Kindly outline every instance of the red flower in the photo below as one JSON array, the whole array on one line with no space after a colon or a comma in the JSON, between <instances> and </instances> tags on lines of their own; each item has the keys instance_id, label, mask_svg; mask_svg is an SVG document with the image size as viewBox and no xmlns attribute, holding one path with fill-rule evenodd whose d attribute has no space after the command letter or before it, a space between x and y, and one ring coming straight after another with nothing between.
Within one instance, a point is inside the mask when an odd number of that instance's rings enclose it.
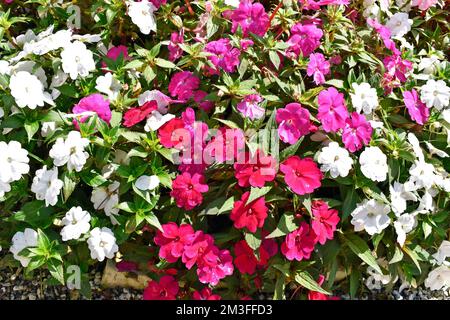
<instances>
[{"instance_id":1,"label":"red flower","mask_svg":"<svg viewBox=\"0 0 450 320\"><path fill-rule=\"evenodd\" d=\"M313 230L316 235L317 241L323 245L329 238L329 240L333 239L333 235L337 225L339 223L340 219L338 215L338 211L334 209L329 209L328 204L322 201L314 201L312 205L312 213L314 217L311 224Z\"/></svg>"},{"instance_id":2,"label":"red flower","mask_svg":"<svg viewBox=\"0 0 450 320\"><path fill-rule=\"evenodd\" d=\"M176 97L181 100L188 100L192 97L194 93L199 87L200 83L200 79L191 72L187 71L182 71L173 75L170 81L168 88L170 94L174 97Z\"/></svg>"},{"instance_id":3,"label":"red flower","mask_svg":"<svg viewBox=\"0 0 450 320\"><path fill-rule=\"evenodd\" d=\"M242 196L241 200L235 202L230 217L233 222L234 220L234 228L241 229L245 227L251 232L256 232L257 228L263 227L265 220L267 216L267 208L265 204L265 199L262 197L254 201L247 205L246 204L251 192L245 192Z\"/></svg>"},{"instance_id":4,"label":"red flower","mask_svg":"<svg viewBox=\"0 0 450 320\"><path fill-rule=\"evenodd\" d=\"M124 121L123 123L125 127L131 127L142 121L152 112L156 110L157 110L158 106L156 101L152 100L152 101L145 102L142 106L134 108L129 109L124 115Z\"/></svg>"},{"instance_id":5,"label":"red flower","mask_svg":"<svg viewBox=\"0 0 450 320\"><path fill-rule=\"evenodd\" d=\"M280 169L285 175L285 181L288 186L292 189L292 191L300 195L309 194L321 186L322 173L314 161L310 158L301 159L300 157L296 156L291 156L280 165Z\"/></svg>"},{"instance_id":6,"label":"red flower","mask_svg":"<svg viewBox=\"0 0 450 320\"><path fill-rule=\"evenodd\" d=\"M210 246L208 250L197 263L197 274L201 283L206 283L210 284L214 286L218 284L220 280L232 274L233 274L234 269L232 261L232 256L228 250L220 250L215 246Z\"/></svg>"},{"instance_id":7,"label":"red flower","mask_svg":"<svg viewBox=\"0 0 450 320\"><path fill-rule=\"evenodd\" d=\"M162 225L163 232L157 229L157 233L153 241L160 247L159 256L164 259L165 259L170 263L176 262L182 255L184 251L185 246L193 241L194 235L194 231L191 225L187 224L183 224L179 226L173 222L169 222L169 223Z\"/></svg>"},{"instance_id":8,"label":"red flower","mask_svg":"<svg viewBox=\"0 0 450 320\"><path fill-rule=\"evenodd\" d=\"M266 267L269 259L275 255L278 251L278 246L275 240L271 239L264 239L259 249L259 254L260 258L258 262L258 266L262 267ZM263 231L262 234L264 237L267 232Z\"/></svg>"},{"instance_id":9,"label":"red flower","mask_svg":"<svg viewBox=\"0 0 450 320\"><path fill-rule=\"evenodd\" d=\"M309 225L304 222L303 221L298 229L290 233L285 237L285 241L283 242L281 247L281 251L289 261L295 260L300 261L304 259L309 259L314 248L315 244L314 234L311 233Z\"/></svg>"},{"instance_id":10,"label":"red flower","mask_svg":"<svg viewBox=\"0 0 450 320\"><path fill-rule=\"evenodd\" d=\"M204 176L196 173L191 176L191 173L185 172L182 174L177 176L175 180L172 183L172 190L170 194L175 200L178 207L190 210L202 203L203 199L202 193L208 192L209 187L204 182Z\"/></svg>"},{"instance_id":11,"label":"red flower","mask_svg":"<svg viewBox=\"0 0 450 320\"><path fill-rule=\"evenodd\" d=\"M250 275L254 273L258 262L254 253L245 240L240 240L242 241L237 242L234 247L234 251L236 258L234 259L234 263L238 270L243 274L250 274Z\"/></svg>"},{"instance_id":12,"label":"red flower","mask_svg":"<svg viewBox=\"0 0 450 320\"><path fill-rule=\"evenodd\" d=\"M308 296L308 300L340 300L340 298L338 297L332 296L328 296L322 293L314 291L309 291ZM321 286L323 283L325 279L323 275L320 275L319 278L318 284Z\"/></svg>"},{"instance_id":13,"label":"red flower","mask_svg":"<svg viewBox=\"0 0 450 320\"><path fill-rule=\"evenodd\" d=\"M244 153L244 159L239 159L237 163L234 164L235 176L238 180L239 186L244 187L252 186L255 187L263 187L266 181L273 181L275 178L277 172L276 167L276 162L274 158L270 156L266 156L258 149L255 154L251 155L248 153ZM245 163L242 163L242 160L244 160Z\"/></svg>"},{"instance_id":14,"label":"red flower","mask_svg":"<svg viewBox=\"0 0 450 320\"><path fill-rule=\"evenodd\" d=\"M193 299L196 300L221 300L221 296L216 294L212 294L212 290L210 288L206 287L199 291L195 291L193 294Z\"/></svg>"},{"instance_id":15,"label":"red flower","mask_svg":"<svg viewBox=\"0 0 450 320\"><path fill-rule=\"evenodd\" d=\"M176 146L179 147L183 142L183 135L179 134L176 134L176 131L179 131L180 129L184 129L184 121L178 118L174 118L162 126L158 131L158 137L162 145L167 148L172 148ZM190 133L189 136L190 140Z\"/></svg>"},{"instance_id":16,"label":"red flower","mask_svg":"<svg viewBox=\"0 0 450 320\"><path fill-rule=\"evenodd\" d=\"M175 278L171 276L162 276L159 282L155 281L150 281L144 291L143 296L143 300L175 300L179 290L179 285Z\"/></svg>"},{"instance_id":17,"label":"red flower","mask_svg":"<svg viewBox=\"0 0 450 320\"><path fill-rule=\"evenodd\" d=\"M182 258L182 263L183 261L188 269L192 269L193 265L200 261L205 253L207 252L209 248L214 246L214 240L211 235L205 234L201 231L197 231L193 240L192 243L185 247Z\"/></svg>"}]
</instances>

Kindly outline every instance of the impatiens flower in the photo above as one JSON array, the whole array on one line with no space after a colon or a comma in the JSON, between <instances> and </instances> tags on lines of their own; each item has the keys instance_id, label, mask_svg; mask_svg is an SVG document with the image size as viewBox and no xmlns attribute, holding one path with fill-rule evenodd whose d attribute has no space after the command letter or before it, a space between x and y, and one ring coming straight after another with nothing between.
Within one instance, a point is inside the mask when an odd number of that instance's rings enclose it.
<instances>
[{"instance_id":1,"label":"impatiens flower","mask_svg":"<svg viewBox=\"0 0 450 320\"><path fill-rule=\"evenodd\" d=\"M404 245L406 238L406 234L410 232L414 229L417 224L417 222L415 216L411 214L406 213L402 215L398 217L398 218L394 223L394 227L397 234L397 242L402 246Z\"/></svg>"},{"instance_id":2,"label":"impatiens flower","mask_svg":"<svg viewBox=\"0 0 450 320\"><path fill-rule=\"evenodd\" d=\"M264 224L267 214L268 209L265 203L264 197L259 198L247 204L250 194L251 193L247 191L242 195L241 200L239 200L234 203L233 208L230 215L230 219L234 222L234 227L238 229L247 228L250 232L254 233L258 228L262 228Z\"/></svg>"},{"instance_id":3,"label":"impatiens flower","mask_svg":"<svg viewBox=\"0 0 450 320\"><path fill-rule=\"evenodd\" d=\"M221 300L221 296L216 294L213 294L211 288L205 287L200 291L195 291L193 294L193 300Z\"/></svg>"},{"instance_id":4,"label":"impatiens flower","mask_svg":"<svg viewBox=\"0 0 450 320\"><path fill-rule=\"evenodd\" d=\"M327 203L321 200L313 201L311 208L313 216L313 219L311 223L311 227L315 234L318 242L323 245L328 240L332 240L336 229L336 227L340 220L337 210L329 208Z\"/></svg>"},{"instance_id":5,"label":"impatiens flower","mask_svg":"<svg viewBox=\"0 0 450 320\"><path fill-rule=\"evenodd\" d=\"M312 53L309 57L309 62L307 68L307 75L309 76L313 76L314 81L316 85L319 85L325 83L325 75L328 75L330 72L330 64L321 53Z\"/></svg>"},{"instance_id":6,"label":"impatiens flower","mask_svg":"<svg viewBox=\"0 0 450 320\"><path fill-rule=\"evenodd\" d=\"M352 218L351 222L354 226L354 230L358 232L364 230L370 235L378 234L382 232L385 228L389 226L391 220L388 215L391 210L389 206L379 201L373 199L369 200L366 199L361 203L358 204L356 209L351 213Z\"/></svg>"},{"instance_id":7,"label":"impatiens flower","mask_svg":"<svg viewBox=\"0 0 450 320\"><path fill-rule=\"evenodd\" d=\"M51 105L54 105L50 95L44 91L44 87L42 83L38 78L38 77L25 71L19 71L11 76L9 86L11 93L15 100L18 107L21 108L27 107L31 109L36 109L36 107L43 107L45 102Z\"/></svg>"},{"instance_id":8,"label":"impatiens flower","mask_svg":"<svg viewBox=\"0 0 450 320\"><path fill-rule=\"evenodd\" d=\"M160 183L160 179L155 175L150 176L144 175L138 178L135 183L136 187L140 190L146 191L144 190L146 190L150 191L155 189Z\"/></svg>"},{"instance_id":9,"label":"impatiens flower","mask_svg":"<svg viewBox=\"0 0 450 320\"><path fill-rule=\"evenodd\" d=\"M162 277L158 282L154 280L149 282L147 286L144 290L143 296L143 300L176 300L177 295L179 291L179 285L175 278L167 275Z\"/></svg>"},{"instance_id":10,"label":"impatiens flower","mask_svg":"<svg viewBox=\"0 0 450 320\"><path fill-rule=\"evenodd\" d=\"M98 91L107 95L110 100L116 100L122 87L121 83L114 77L112 73L107 73L103 76L99 76L96 80L96 87L95 87Z\"/></svg>"},{"instance_id":11,"label":"impatiens flower","mask_svg":"<svg viewBox=\"0 0 450 320\"><path fill-rule=\"evenodd\" d=\"M434 6L438 1L436 0L412 0L411 2L411 6L419 6L417 7L421 10L428 10L429 8Z\"/></svg>"},{"instance_id":12,"label":"impatiens flower","mask_svg":"<svg viewBox=\"0 0 450 320\"><path fill-rule=\"evenodd\" d=\"M157 10L153 3L146 0L139 1L126 1L127 6L128 8L127 13L131 18L132 22L137 25L141 33L147 35L152 31L156 32L157 29L156 20L154 13Z\"/></svg>"},{"instance_id":13,"label":"impatiens flower","mask_svg":"<svg viewBox=\"0 0 450 320\"><path fill-rule=\"evenodd\" d=\"M398 12L391 16L386 25L386 27L390 30L393 37L402 37L411 30L412 23L413 23L412 19L409 19L408 14L403 12Z\"/></svg>"},{"instance_id":14,"label":"impatiens flower","mask_svg":"<svg viewBox=\"0 0 450 320\"><path fill-rule=\"evenodd\" d=\"M181 100L188 100L192 97L194 93L199 87L200 82L199 78L195 76L192 72L186 71L182 71L173 75L170 81L168 89L170 94L174 97L176 97Z\"/></svg>"},{"instance_id":15,"label":"impatiens flower","mask_svg":"<svg viewBox=\"0 0 450 320\"><path fill-rule=\"evenodd\" d=\"M103 98L102 94L93 94L81 99L72 109L73 114L83 114L92 112L97 114L99 118L109 124L111 119L112 115L109 103L109 100ZM79 122L85 122L88 118L88 116L83 116L78 119L73 120L74 125L79 129Z\"/></svg>"},{"instance_id":16,"label":"impatiens flower","mask_svg":"<svg viewBox=\"0 0 450 320\"><path fill-rule=\"evenodd\" d=\"M400 51L397 48L394 41L391 38L391 31L385 26L380 23L379 23L377 19L373 19L369 18L367 20L367 24L373 27L376 31L382 40L387 49L391 50L393 54L398 55L400 55Z\"/></svg>"},{"instance_id":17,"label":"impatiens flower","mask_svg":"<svg viewBox=\"0 0 450 320\"><path fill-rule=\"evenodd\" d=\"M233 274L234 268L232 262L232 256L228 250L220 250L216 247L212 246L203 256L201 261L198 264L197 274L201 283L208 284L215 286L219 283L220 280L226 277Z\"/></svg>"},{"instance_id":18,"label":"impatiens flower","mask_svg":"<svg viewBox=\"0 0 450 320\"><path fill-rule=\"evenodd\" d=\"M320 46L320 40L323 35L323 31L313 24L306 24L296 23L291 29L291 35L287 42L290 47L287 50L287 55L289 56L293 54L293 57L297 58L300 54L304 57L307 57L313 52Z\"/></svg>"},{"instance_id":19,"label":"impatiens flower","mask_svg":"<svg viewBox=\"0 0 450 320\"><path fill-rule=\"evenodd\" d=\"M56 167L47 171L47 166L45 166L41 169L36 171L35 177L33 178L33 182L31 187L31 191L35 193L37 200L45 200L46 206L52 206L56 205L60 193L63 186L63 181L58 179L58 170Z\"/></svg>"},{"instance_id":20,"label":"impatiens flower","mask_svg":"<svg viewBox=\"0 0 450 320\"><path fill-rule=\"evenodd\" d=\"M182 29L181 28L180 32L174 32L172 33L170 38L170 42L168 46L169 54L169 60L171 61L175 61L179 59L182 55L183 54L183 50L177 45L180 43L184 43L184 30Z\"/></svg>"},{"instance_id":21,"label":"impatiens flower","mask_svg":"<svg viewBox=\"0 0 450 320\"><path fill-rule=\"evenodd\" d=\"M29 173L30 168L29 164L28 151L22 148L20 143L16 141L11 141L7 143L3 141L0 141L0 181L4 183L8 183L19 180L21 179L22 175Z\"/></svg>"},{"instance_id":22,"label":"impatiens flower","mask_svg":"<svg viewBox=\"0 0 450 320\"><path fill-rule=\"evenodd\" d=\"M300 138L310 133L312 128L309 111L297 103L291 103L285 106L287 107L281 109L277 109L276 120L279 125L278 132L280 138L283 142L291 144L295 144Z\"/></svg>"},{"instance_id":23,"label":"impatiens flower","mask_svg":"<svg viewBox=\"0 0 450 320\"><path fill-rule=\"evenodd\" d=\"M350 118L347 119L346 124L344 128L342 136L342 140L347 150L354 152L359 150L370 142L373 130L370 124L366 119L364 115L361 115L356 112L353 112Z\"/></svg>"},{"instance_id":24,"label":"impatiens flower","mask_svg":"<svg viewBox=\"0 0 450 320\"><path fill-rule=\"evenodd\" d=\"M309 291L308 294L308 300L340 300L340 297L328 296L320 292L314 291ZM322 286L325 280L325 278L323 275L319 275L319 280L316 282L320 285L318 286Z\"/></svg>"},{"instance_id":25,"label":"impatiens flower","mask_svg":"<svg viewBox=\"0 0 450 320\"><path fill-rule=\"evenodd\" d=\"M443 80L437 80L429 79L427 83L420 88L421 96L421 100L425 103L428 108L434 107L438 110L444 109L449 105L450 93L450 89Z\"/></svg>"},{"instance_id":26,"label":"impatiens flower","mask_svg":"<svg viewBox=\"0 0 450 320\"><path fill-rule=\"evenodd\" d=\"M106 216L110 217L111 221L114 225L119 223L114 216L117 216L120 210L116 207L119 203L119 194L120 182L114 181L107 187L100 187L94 188L90 199L93 204L95 210L104 210Z\"/></svg>"},{"instance_id":27,"label":"impatiens flower","mask_svg":"<svg viewBox=\"0 0 450 320\"><path fill-rule=\"evenodd\" d=\"M260 188L264 186L266 182L273 181L275 178L277 172L276 167L276 163L275 159L271 156L264 155L262 151L258 149L254 154L245 153L245 162L242 164L240 160L234 164L235 176L238 181L239 186L244 187L252 186Z\"/></svg>"},{"instance_id":28,"label":"impatiens flower","mask_svg":"<svg viewBox=\"0 0 450 320\"><path fill-rule=\"evenodd\" d=\"M118 45L120 46L114 46L109 49L106 55L107 58L111 60L115 61L121 57L122 55L123 60L130 60L130 57L128 53L128 49L127 47L123 45Z\"/></svg>"},{"instance_id":29,"label":"impatiens flower","mask_svg":"<svg viewBox=\"0 0 450 320\"><path fill-rule=\"evenodd\" d=\"M412 120L416 122L421 125L424 125L428 120L430 114L429 110L423 102L419 99L417 91L413 89L410 91L403 91L403 97L405 105Z\"/></svg>"},{"instance_id":30,"label":"impatiens flower","mask_svg":"<svg viewBox=\"0 0 450 320\"><path fill-rule=\"evenodd\" d=\"M208 191L209 187L204 182L204 176L196 173L191 176L191 174L187 172L182 173L184 174L179 175L173 180L172 185L172 190L170 194L175 200L178 207L186 210L190 210L201 204L203 202L203 198L202 194Z\"/></svg>"},{"instance_id":31,"label":"impatiens flower","mask_svg":"<svg viewBox=\"0 0 450 320\"><path fill-rule=\"evenodd\" d=\"M11 187L9 183L5 183L0 180L0 198L3 198L5 194L6 193L11 191Z\"/></svg>"},{"instance_id":32,"label":"impatiens flower","mask_svg":"<svg viewBox=\"0 0 450 320\"><path fill-rule=\"evenodd\" d=\"M239 49L233 47L229 39L225 38L216 41L212 41L208 43L205 47L205 51L211 54L207 57L217 69L223 69L226 73L231 73L235 71L240 62L239 58L240 54ZM219 72L216 69L215 72Z\"/></svg>"},{"instance_id":33,"label":"impatiens flower","mask_svg":"<svg viewBox=\"0 0 450 320\"><path fill-rule=\"evenodd\" d=\"M393 182L395 183L391 186L389 188L391 204L392 211L398 216L406 210L407 206L407 201L417 201L417 198L415 194L411 192L406 190L405 185L398 182Z\"/></svg>"},{"instance_id":34,"label":"impatiens flower","mask_svg":"<svg viewBox=\"0 0 450 320\"><path fill-rule=\"evenodd\" d=\"M245 240L241 240L235 244L234 249L234 253L236 257L234 260L234 264L241 274L252 274L255 272L257 264L257 259L252 248L251 249Z\"/></svg>"},{"instance_id":35,"label":"impatiens flower","mask_svg":"<svg viewBox=\"0 0 450 320\"><path fill-rule=\"evenodd\" d=\"M296 194L303 195L312 193L313 191L321 186L322 174L316 163L310 158L306 158L302 159L297 156L291 156L283 162L280 166L280 171L284 173L285 177L284 178L286 183Z\"/></svg>"},{"instance_id":36,"label":"impatiens flower","mask_svg":"<svg viewBox=\"0 0 450 320\"><path fill-rule=\"evenodd\" d=\"M81 235L87 233L90 229L90 224L91 216L88 212L83 210L80 206L76 207L73 207L67 212L65 216L62 220L62 223L64 226L60 233L63 241L66 241L74 239L79 239Z\"/></svg>"},{"instance_id":37,"label":"impatiens flower","mask_svg":"<svg viewBox=\"0 0 450 320\"><path fill-rule=\"evenodd\" d=\"M424 282L425 286L431 290L445 290L445 289L450 287L450 267L445 265L441 265L430 272Z\"/></svg>"},{"instance_id":38,"label":"impatiens flower","mask_svg":"<svg viewBox=\"0 0 450 320\"><path fill-rule=\"evenodd\" d=\"M394 88L401 85L399 84L406 81L409 72L413 69L413 65L411 61L404 59L402 59L400 55L394 54L383 59L383 63L386 69L385 78L383 81L391 77L390 81Z\"/></svg>"},{"instance_id":39,"label":"impatiens flower","mask_svg":"<svg viewBox=\"0 0 450 320\"><path fill-rule=\"evenodd\" d=\"M259 105L263 100L263 98L258 94L252 94L244 97L242 101L238 103L236 107L238 111L242 113L243 116L252 120L257 120L263 118L265 114L265 109L263 108Z\"/></svg>"},{"instance_id":40,"label":"impatiens flower","mask_svg":"<svg viewBox=\"0 0 450 320\"><path fill-rule=\"evenodd\" d=\"M238 154L242 154L245 148L245 139L244 132L240 129L230 129L225 127L221 127L211 139L204 151L205 155L209 156L219 163L232 163L238 156Z\"/></svg>"},{"instance_id":41,"label":"impatiens flower","mask_svg":"<svg viewBox=\"0 0 450 320\"><path fill-rule=\"evenodd\" d=\"M340 94L335 88L331 87L329 89L321 91L318 96L318 105L319 105L317 118L321 121L324 132L336 132L340 129L344 128L347 119L349 115L345 103L344 96L341 92Z\"/></svg>"},{"instance_id":42,"label":"impatiens flower","mask_svg":"<svg viewBox=\"0 0 450 320\"><path fill-rule=\"evenodd\" d=\"M364 175L365 176L373 181L382 182L386 180L388 171L387 158L385 154L377 147L366 147L364 151L361 154L359 160L361 170Z\"/></svg>"},{"instance_id":43,"label":"impatiens flower","mask_svg":"<svg viewBox=\"0 0 450 320\"><path fill-rule=\"evenodd\" d=\"M336 178L339 176L346 177L351 169L353 164L353 161L346 149L340 147L337 142L330 142L328 146L324 147L319 153L318 158L318 163L322 165L320 168L322 172L329 172L332 178Z\"/></svg>"},{"instance_id":44,"label":"impatiens flower","mask_svg":"<svg viewBox=\"0 0 450 320\"><path fill-rule=\"evenodd\" d=\"M66 163L69 171L75 170L76 172L80 172L85 164L89 156L85 149L89 144L89 140L85 138L82 138L80 132L76 131L71 131L65 140L61 137L57 139L55 143L50 150L49 155L53 160L54 165L59 167L65 165Z\"/></svg>"},{"instance_id":45,"label":"impatiens flower","mask_svg":"<svg viewBox=\"0 0 450 320\"><path fill-rule=\"evenodd\" d=\"M281 246L281 251L284 256L290 261L295 260L300 261L304 259L309 259L314 249L315 243L314 234L310 232L310 226L304 222L302 222L297 230L290 233L286 236L284 241Z\"/></svg>"},{"instance_id":46,"label":"impatiens flower","mask_svg":"<svg viewBox=\"0 0 450 320\"><path fill-rule=\"evenodd\" d=\"M445 261L449 256L450 258L450 242L446 240L444 240L439 247L437 252L431 256L437 261L435 262L439 265L440 265L447 262Z\"/></svg>"},{"instance_id":47,"label":"impatiens flower","mask_svg":"<svg viewBox=\"0 0 450 320\"><path fill-rule=\"evenodd\" d=\"M246 37L250 32L261 37L265 35L268 25L269 21L269 17L265 10L264 6L260 2L252 3L253 0L241 0L239 7L235 9L231 15L232 25L232 32L235 33L240 26L244 37Z\"/></svg>"},{"instance_id":48,"label":"impatiens flower","mask_svg":"<svg viewBox=\"0 0 450 320\"><path fill-rule=\"evenodd\" d=\"M157 230L157 233L154 239L155 244L160 245L159 257L166 260L170 263L174 263L183 255L185 248L186 244L191 244L194 239L194 230L191 225L187 224L183 224L179 226L173 222L171 222L162 225L163 231Z\"/></svg>"},{"instance_id":49,"label":"impatiens flower","mask_svg":"<svg viewBox=\"0 0 450 320\"><path fill-rule=\"evenodd\" d=\"M90 74L88 73L95 70L95 63L93 57L93 53L87 49L85 44L80 41L75 41L67 45L61 53L62 67L63 71L68 74L72 80L76 80L80 76L82 79Z\"/></svg>"},{"instance_id":50,"label":"impatiens flower","mask_svg":"<svg viewBox=\"0 0 450 320\"><path fill-rule=\"evenodd\" d=\"M25 228L24 232L16 232L11 240L12 244L9 250L13 254L14 258L20 262L23 267L27 267L30 261L30 258L20 255L20 252L26 248L38 247L38 233L34 230L29 228Z\"/></svg>"},{"instance_id":51,"label":"impatiens flower","mask_svg":"<svg viewBox=\"0 0 450 320\"><path fill-rule=\"evenodd\" d=\"M378 98L377 94L376 89L372 88L368 83L363 82L360 84L352 83L352 87L355 92L350 94L352 103L353 106L358 113L371 114L378 106Z\"/></svg>"},{"instance_id":52,"label":"impatiens flower","mask_svg":"<svg viewBox=\"0 0 450 320\"><path fill-rule=\"evenodd\" d=\"M148 101L141 106L139 107L129 109L124 115L124 120L123 125L126 127L131 127L137 124L147 118L153 111L157 110L158 106L156 101Z\"/></svg>"},{"instance_id":53,"label":"impatiens flower","mask_svg":"<svg viewBox=\"0 0 450 320\"><path fill-rule=\"evenodd\" d=\"M91 230L89 239L87 241L90 252L91 258L102 262L105 258L112 259L119 248L116 243L116 239L113 233L110 229L106 227L100 228L97 227Z\"/></svg>"},{"instance_id":54,"label":"impatiens flower","mask_svg":"<svg viewBox=\"0 0 450 320\"><path fill-rule=\"evenodd\" d=\"M212 236L207 234L203 233L203 231L196 231L190 239L190 242L186 242L182 256L182 262L186 264L186 268L191 269L196 263L201 264L203 260L205 254L208 253L211 248L214 247L214 240Z\"/></svg>"}]
</instances>

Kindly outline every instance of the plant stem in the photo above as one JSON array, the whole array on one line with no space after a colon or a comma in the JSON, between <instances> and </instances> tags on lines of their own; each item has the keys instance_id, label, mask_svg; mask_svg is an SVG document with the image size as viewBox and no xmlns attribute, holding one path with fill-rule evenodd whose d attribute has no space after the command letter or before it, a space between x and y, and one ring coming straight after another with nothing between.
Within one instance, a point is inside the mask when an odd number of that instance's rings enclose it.
<instances>
[{"instance_id":1,"label":"plant stem","mask_svg":"<svg viewBox=\"0 0 450 320\"><path fill-rule=\"evenodd\" d=\"M278 11L282 6L283 4L283 0L280 0L280 1L270 17L269 20L267 28L266 32L267 31L270 29L272 21L276 15Z\"/></svg>"},{"instance_id":2,"label":"plant stem","mask_svg":"<svg viewBox=\"0 0 450 320\"><path fill-rule=\"evenodd\" d=\"M185 0L186 5L190 14L192 15L196 15L195 14L193 10L189 0Z\"/></svg>"}]
</instances>

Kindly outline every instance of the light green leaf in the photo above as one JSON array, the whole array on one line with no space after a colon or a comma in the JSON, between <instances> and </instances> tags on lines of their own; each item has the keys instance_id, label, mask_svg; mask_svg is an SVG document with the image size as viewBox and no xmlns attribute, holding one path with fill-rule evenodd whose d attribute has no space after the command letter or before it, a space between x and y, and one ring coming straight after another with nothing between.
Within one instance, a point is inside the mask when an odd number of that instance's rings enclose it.
<instances>
[{"instance_id":1,"label":"light green leaf","mask_svg":"<svg viewBox=\"0 0 450 320\"><path fill-rule=\"evenodd\" d=\"M299 271L295 276L295 281L304 287L312 291L319 292L327 295L331 295L331 293L322 288L312 277L307 271Z\"/></svg>"},{"instance_id":2,"label":"light green leaf","mask_svg":"<svg viewBox=\"0 0 450 320\"><path fill-rule=\"evenodd\" d=\"M354 234L349 234L345 236L345 242L354 253L362 260L377 271L380 275L384 274L377 263L375 258L372 254L366 242L358 236Z\"/></svg>"}]
</instances>

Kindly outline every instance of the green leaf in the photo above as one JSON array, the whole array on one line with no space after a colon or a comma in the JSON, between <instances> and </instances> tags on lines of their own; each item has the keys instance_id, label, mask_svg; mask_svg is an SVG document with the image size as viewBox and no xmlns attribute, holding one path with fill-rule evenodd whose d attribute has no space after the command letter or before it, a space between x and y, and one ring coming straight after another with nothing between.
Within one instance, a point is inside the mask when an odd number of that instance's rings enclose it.
<instances>
[{"instance_id":1,"label":"green leaf","mask_svg":"<svg viewBox=\"0 0 450 320\"><path fill-rule=\"evenodd\" d=\"M358 199L358 196L355 187L351 187L347 192L343 203L342 210L342 221L344 221L353 211L356 207Z\"/></svg>"},{"instance_id":2,"label":"green leaf","mask_svg":"<svg viewBox=\"0 0 450 320\"><path fill-rule=\"evenodd\" d=\"M231 198L226 199L226 197L221 197L208 204L207 207L198 215L218 215L225 214L231 211L233 207L234 203L234 197L229 197Z\"/></svg>"},{"instance_id":3,"label":"green leaf","mask_svg":"<svg viewBox=\"0 0 450 320\"><path fill-rule=\"evenodd\" d=\"M24 127L27 133L28 141L32 141L31 140L36 133L39 129L39 122L35 121L37 122L28 123L30 122L25 122Z\"/></svg>"},{"instance_id":4,"label":"green leaf","mask_svg":"<svg viewBox=\"0 0 450 320\"><path fill-rule=\"evenodd\" d=\"M402 250L397 246L395 248L395 252L393 257L392 258L389 262L389 264L393 264L398 262L402 260L404 255L403 254Z\"/></svg>"},{"instance_id":5,"label":"green leaf","mask_svg":"<svg viewBox=\"0 0 450 320\"><path fill-rule=\"evenodd\" d=\"M349 234L345 236L345 242L354 253L362 260L377 271L380 275L384 274L377 263L375 258L372 254L366 242L358 236L354 234Z\"/></svg>"},{"instance_id":6,"label":"green leaf","mask_svg":"<svg viewBox=\"0 0 450 320\"><path fill-rule=\"evenodd\" d=\"M167 60L159 58L155 58L154 62L155 62L156 65L163 68L172 69L176 68L176 65L173 63Z\"/></svg>"},{"instance_id":7,"label":"green leaf","mask_svg":"<svg viewBox=\"0 0 450 320\"><path fill-rule=\"evenodd\" d=\"M359 270L355 268L353 268L351 273L350 276L350 296L353 300L355 298L358 290L360 286L361 274Z\"/></svg>"},{"instance_id":8,"label":"green leaf","mask_svg":"<svg viewBox=\"0 0 450 320\"><path fill-rule=\"evenodd\" d=\"M310 290L328 295L331 295L331 293L322 288L312 277L307 271L299 271L295 276L295 281L301 285L302 286Z\"/></svg>"},{"instance_id":9,"label":"green leaf","mask_svg":"<svg viewBox=\"0 0 450 320\"><path fill-rule=\"evenodd\" d=\"M87 184L92 187L98 187L107 182L107 179L106 179L101 175L96 172L94 171L96 170L92 170L88 172L81 172L80 175L81 179Z\"/></svg>"},{"instance_id":10,"label":"green leaf","mask_svg":"<svg viewBox=\"0 0 450 320\"><path fill-rule=\"evenodd\" d=\"M51 207L44 207L44 203L41 201L32 201L27 203L16 213L10 217L5 220L10 221L19 221L24 222L36 228L40 228L44 229L51 225L53 221L53 217L54 209Z\"/></svg>"},{"instance_id":11,"label":"green leaf","mask_svg":"<svg viewBox=\"0 0 450 320\"><path fill-rule=\"evenodd\" d=\"M64 270L63 266L61 262L55 259L51 259L47 261L47 266L50 273L55 279L63 285L65 284L64 274Z\"/></svg>"},{"instance_id":12,"label":"green leaf","mask_svg":"<svg viewBox=\"0 0 450 320\"><path fill-rule=\"evenodd\" d=\"M285 298L285 281L286 277L284 274L280 274L282 275L278 276L275 284L275 288L273 298L273 300L284 300Z\"/></svg>"},{"instance_id":13,"label":"green leaf","mask_svg":"<svg viewBox=\"0 0 450 320\"><path fill-rule=\"evenodd\" d=\"M146 213L145 219L149 224L155 227L161 231L162 232L163 230L161 225L158 219L155 214L151 213L147 214Z\"/></svg>"},{"instance_id":14,"label":"green leaf","mask_svg":"<svg viewBox=\"0 0 450 320\"><path fill-rule=\"evenodd\" d=\"M269 51L269 56L270 60L274 66L276 70L278 70L280 65L280 58L277 52L272 50L273 51Z\"/></svg>"},{"instance_id":15,"label":"green leaf","mask_svg":"<svg viewBox=\"0 0 450 320\"><path fill-rule=\"evenodd\" d=\"M247 205L256 200L266 195L272 188L272 186L266 186L262 188L252 187L251 188L250 195L245 205Z\"/></svg>"},{"instance_id":16,"label":"green leaf","mask_svg":"<svg viewBox=\"0 0 450 320\"><path fill-rule=\"evenodd\" d=\"M260 249L259 248L262 242L260 229L255 233L245 233L245 240L250 247L251 248L254 250Z\"/></svg>"},{"instance_id":17,"label":"green leaf","mask_svg":"<svg viewBox=\"0 0 450 320\"><path fill-rule=\"evenodd\" d=\"M405 246L402 249L411 259L421 274L422 271L420 265L419 260L421 260L421 259L417 254L416 252Z\"/></svg>"},{"instance_id":18,"label":"green leaf","mask_svg":"<svg viewBox=\"0 0 450 320\"><path fill-rule=\"evenodd\" d=\"M294 145L290 145L290 146L281 151L280 156L280 163L291 156L295 155L295 154L298 150L304 139L304 137L301 137Z\"/></svg>"},{"instance_id":19,"label":"green leaf","mask_svg":"<svg viewBox=\"0 0 450 320\"><path fill-rule=\"evenodd\" d=\"M266 237L267 239L272 238L280 237L286 235L295 230L299 227L297 225L295 222L295 218L293 214L288 214L284 213L281 217L276 229L270 234Z\"/></svg>"}]
</instances>

